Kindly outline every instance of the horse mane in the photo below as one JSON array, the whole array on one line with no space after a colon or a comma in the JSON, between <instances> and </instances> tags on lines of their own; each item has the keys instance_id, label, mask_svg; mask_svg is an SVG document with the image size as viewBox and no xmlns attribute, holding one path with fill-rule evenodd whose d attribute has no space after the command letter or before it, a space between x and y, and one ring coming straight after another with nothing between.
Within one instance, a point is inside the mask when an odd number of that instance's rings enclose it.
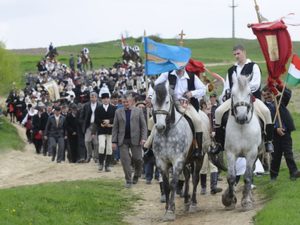
<instances>
[{"instance_id":1,"label":"horse mane","mask_svg":"<svg viewBox=\"0 0 300 225\"><path fill-rule=\"evenodd\" d=\"M248 80L246 76L239 76L238 78L238 82L240 89L244 89L244 86L245 88L248 84Z\"/></svg>"},{"instance_id":2,"label":"horse mane","mask_svg":"<svg viewBox=\"0 0 300 225\"><path fill-rule=\"evenodd\" d=\"M249 85L249 81L247 77L245 76L239 76L234 84L233 83L232 93L236 93L237 94L236 92L241 93L241 91L243 92L247 90L251 91Z\"/></svg>"},{"instance_id":3,"label":"horse mane","mask_svg":"<svg viewBox=\"0 0 300 225\"><path fill-rule=\"evenodd\" d=\"M165 87L166 82L165 82L155 85L154 90L155 90L156 98L156 102L160 107L163 104L166 98L168 91L167 93L166 85Z\"/></svg>"}]
</instances>

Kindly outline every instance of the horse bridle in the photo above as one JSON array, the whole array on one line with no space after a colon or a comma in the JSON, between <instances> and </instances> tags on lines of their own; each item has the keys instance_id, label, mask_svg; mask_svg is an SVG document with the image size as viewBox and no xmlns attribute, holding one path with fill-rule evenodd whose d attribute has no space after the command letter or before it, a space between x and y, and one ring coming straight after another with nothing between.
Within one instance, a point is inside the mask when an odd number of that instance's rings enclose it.
<instances>
[{"instance_id":1,"label":"horse bridle","mask_svg":"<svg viewBox=\"0 0 300 225\"><path fill-rule=\"evenodd\" d=\"M168 111L166 110L153 110L153 119L155 124L156 122L156 115L163 114L161 115L166 115L166 124L169 125L168 121L171 116L174 103L173 102L172 98L170 98L170 107Z\"/></svg>"},{"instance_id":2,"label":"horse bridle","mask_svg":"<svg viewBox=\"0 0 300 225\"><path fill-rule=\"evenodd\" d=\"M232 117L233 115L237 123L242 124L244 124L239 121L240 120L237 120L236 116L235 116L237 112L237 107L242 106L246 106L247 108L247 114L251 113L251 115L249 119L245 122L243 123L249 123L251 120L253 116L253 110L254 110L252 94L248 94L250 95L250 103L243 101L238 102L234 104L233 101L233 95L231 95L231 111Z\"/></svg>"}]
</instances>

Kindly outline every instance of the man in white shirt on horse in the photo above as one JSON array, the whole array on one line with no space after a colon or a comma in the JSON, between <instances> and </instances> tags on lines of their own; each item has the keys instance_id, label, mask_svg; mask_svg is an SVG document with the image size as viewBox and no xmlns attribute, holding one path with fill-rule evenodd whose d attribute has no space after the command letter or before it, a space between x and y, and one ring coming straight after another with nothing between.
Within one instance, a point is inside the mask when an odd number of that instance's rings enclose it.
<instances>
[{"instance_id":1,"label":"man in white shirt on horse","mask_svg":"<svg viewBox=\"0 0 300 225\"><path fill-rule=\"evenodd\" d=\"M264 128L266 135L266 144L265 142L267 152L273 152L273 145L272 143L274 126L272 122L270 111L260 99L261 93L260 89L261 87L261 71L258 65L247 58L245 48L241 45L236 45L233 49L233 54L236 60L236 64L229 68L226 78L222 95L223 96L228 89L231 90L233 84L232 80L232 76L251 76L249 84L253 95L254 96L253 101L255 111L258 116L264 123ZM222 125L222 118L225 112L230 109L231 101L232 100L228 99L216 109L215 114L215 124L216 132L215 139L217 143L216 147L210 152L216 154L223 150L224 140L224 133Z\"/></svg>"},{"instance_id":2,"label":"man in white shirt on horse","mask_svg":"<svg viewBox=\"0 0 300 225\"><path fill-rule=\"evenodd\" d=\"M174 100L177 107L178 111L188 116L192 120L195 131L195 134L198 147L195 153L197 155L201 154L202 148L202 139L203 133L201 125L201 120L199 115L195 107L199 110L199 99L206 94L206 87L196 75L192 74L188 74L184 67L180 69L163 73L155 80L155 85L162 83L169 80L170 88L174 90ZM143 147L148 148L151 146L153 138L153 131L156 128L153 128L150 135L147 140L147 141ZM180 103L180 99L185 98L190 100L188 106L183 108ZM149 90L148 99L152 99L153 90L151 87Z\"/></svg>"}]
</instances>

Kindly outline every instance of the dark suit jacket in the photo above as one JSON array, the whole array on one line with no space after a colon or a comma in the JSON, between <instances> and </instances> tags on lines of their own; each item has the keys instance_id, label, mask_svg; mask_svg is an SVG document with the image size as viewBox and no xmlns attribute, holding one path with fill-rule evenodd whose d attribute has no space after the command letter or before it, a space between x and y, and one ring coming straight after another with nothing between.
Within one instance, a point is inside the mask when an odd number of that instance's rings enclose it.
<instances>
[{"instance_id":1,"label":"dark suit jacket","mask_svg":"<svg viewBox=\"0 0 300 225\"><path fill-rule=\"evenodd\" d=\"M55 116L53 115L51 115L48 119L44 134L44 136L51 137L56 137L54 138L62 137L66 136L65 121L65 117L60 115L58 127L56 124Z\"/></svg>"},{"instance_id":2,"label":"dark suit jacket","mask_svg":"<svg viewBox=\"0 0 300 225\"><path fill-rule=\"evenodd\" d=\"M283 93L282 100L279 109L280 115L283 125L285 128L287 132L291 132L295 130L295 127L293 119L288 109L287 110L287 105L288 105L292 95L292 91L286 88L285 89ZM265 103L270 110L271 111L272 119L274 119L276 111L276 106L274 102L268 103L269 102L265 102ZM278 122L275 121L275 127L276 127ZM277 119L278 121L278 116Z\"/></svg>"},{"instance_id":3,"label":"dark suit jacket","mask_svg":"<svg viewBox=\"0 0 300 225\"><path fill-rule=\"evenodd\" d=\"M90 125L90 121L92 113L91 107L91 103L90 102L86 102L88 103L85 103L82 110L81 111L80 117L80 121L82 124L82 129L84 133L85 133L87 129ZM97 104L96 109L100 105L98 101Z\"/></svg>"},{"instance_id":4,"label":"dark suit jacket","mask_svg":"<svg viewBox=\"0 0 300 225\"><path fill-rule=\"evenodd\" d=\"M114 118L116 109L116 107L110 104L109 105L107 111L107 113L105 110L103 106L104 105L102 105L97 108L96 107L95 116L95 124L98 134L98 135L105 134L112 134L112 127L101 127L101 122L102 124L103 120L109 120L111 125L113 125Z\"/></svg>"},{"instance_id":5,"label":"dark suit jacket","mask_svg":"<svg viewBox=\"0 0 300 225\"><path fill-rule=\"evenodd\" d=\"M42 114L40 118L38 114L37 114L33 116L32 119L32 129L33 133L35 133L41 130L45 130L43 129L42 128Z\"/></svg>"},{"instance_id":6,"label":"dark suit jacket","mask_svg":"<svg viewBox=\"0 0 300 225\"><path fill-rule=\"evenodd\" d=\"M75 132L77 136L79 132L78 132L80 125L79 121L78 120L78 115L73 116L72 113L68 113L66 117L66 128L68 136L70 136Z\"/></svg>"},{"instance_id":7,"label":"dark suit jacket","mask_svg":"<svg viewBox=\"0 0 300 225\"><path fill-rule=\"evenodd\" d=\"M142 140L146 140L147 138L147 128L146 123L143 112L141 109L134 107L131 110L130 124L131 144L134 145L140 145L140 141ZM126 117L124 108L120 108L116 110L113 124L112 135L112 142L117 143L119 147L120 146L122 145L124 141L125 131L126 121Z\"/></svg>"}]
</instances>

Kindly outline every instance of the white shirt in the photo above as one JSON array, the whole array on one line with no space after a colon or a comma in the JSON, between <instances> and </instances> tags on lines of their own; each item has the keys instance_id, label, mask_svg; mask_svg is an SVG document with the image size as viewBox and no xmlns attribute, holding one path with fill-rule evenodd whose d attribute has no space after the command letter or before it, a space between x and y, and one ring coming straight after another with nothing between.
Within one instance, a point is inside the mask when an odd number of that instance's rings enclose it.
<instances>
[{"instance_id":1,"label":"white shirt","mask_svg":"<svg viewBox=\"0 0 300 225\"><path fill-rule=\"evenodd\" d=\"M104 103L103 106L103 107L107 113L107 111L109 106L109 104L105 105Z\"/></svg>"},{"instance_id":2,"label":"white shirt","mask_svg":"<svg viewBox=\"0 0 300 225\"><path fill-rule=\"evenodd\" d=\"M251 79L249 84L250 86L251 92L253 93L259 89L261 84L261 73L259 68L257 64L254 64L253 69L252 75L252 79ZM249 59L247 59L245 64L241 66L236 63L235 62L235 66L237 66L236 71L233 72L232 76L236 76L236 77L240 76L241 72L245 65L251 62L251 60ZM226 90L229 89L230 89L229 79L227 73L226 78L224 85L224 88L221 96L224 96Z\"/></svg>"},{"instance_id":3,"label":"white shirt","mask_svg":"<svg viewBox=\"0 0 300 225\"><path fill-rule=\"evenodd\" d=\"M94 114L97 104L98 103L91 103L91 107L92 113L90 123L94 123L95 117L95 112Z\"/></svg>"},{"instance_id":4,"label":"white shirt","mask_svg":"<svg viewBox=\"0 0 300 225\"><path fill-rule=\"evenodd\" d=\"M172 71L171 74L177 77L176 81L176 85L174 91L175 97L177 100L182 98L182 97L188 90L188 84L187 79L190 79L189 76L186 71L185 71L183 76L181 77L177 76L176 71ZM194 97L198 99L205 95L206 93L206 88L205 86L197 76L195 74L194 78L195 90L191 91L192 95L192 97ZM162 73L155 81L155 85L162 83L168 80L168 72L164 73ZM153 94L154 91L150 86L149 91L149 97L151 98Z\"/></svg>"},{"instance_id":5,"label":"white shirt","mask_svg":"<svg viewBox=\"0 0 300 225\"><path fill-rule=\"evenodd\" d=\"M57 126L59 124L59 120L60 116L58 116L54 115L56 122Z\"/></svg>"}]
</instances>

